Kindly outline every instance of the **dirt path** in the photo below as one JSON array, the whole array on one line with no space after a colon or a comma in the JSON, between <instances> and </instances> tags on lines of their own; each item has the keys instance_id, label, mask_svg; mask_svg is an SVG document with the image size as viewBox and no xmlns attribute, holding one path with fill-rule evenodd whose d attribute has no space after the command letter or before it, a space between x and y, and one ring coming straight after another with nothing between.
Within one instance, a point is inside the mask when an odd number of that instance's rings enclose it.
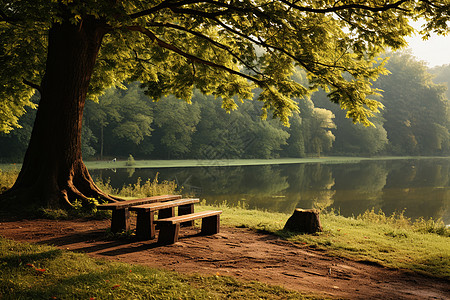
<instances>
[{"instance_id":1,"label":"dirt path","mask_svg":"<svg viewBox=\"0 0 450 300\"><path fill-rule=\"evenodd\" d=\"M337 298L356 299L450 299L450 280L439 280L427 277L384 268L377 266L329 256L325 253L302 245L295 245L270 235L259 234L247 229L222 227L220 234L205 237L195 235L199 230L182 228L182 234L178 243L168 246L158 246L155 241L147 241L143 242L126 239L114 240L105 238L105 231L109 226L109 221L81 221L23 220L19 221L0 221L0 235L14 240L49 244L73 251L83 252L94 257L100 257L130 263L170 269L185 273L215 274L232 276L245 280L256 280L307 293L311 292Z\"/></svg>"}]
</instances>

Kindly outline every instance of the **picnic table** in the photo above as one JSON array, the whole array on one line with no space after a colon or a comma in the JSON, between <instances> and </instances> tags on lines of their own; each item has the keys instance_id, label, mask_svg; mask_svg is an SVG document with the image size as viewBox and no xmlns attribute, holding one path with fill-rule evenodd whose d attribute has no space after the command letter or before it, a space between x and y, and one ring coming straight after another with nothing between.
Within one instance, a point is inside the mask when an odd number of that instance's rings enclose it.
<instances>
[{"instance_id":1,"label":"picnic table","mask_svg":"<svg viewBox=\"0 0 450 300\"><path fill-rule=\"evenodd\" d=\"M98 204L97 209L104 210L112 210L111 229L112 233L116 233L130 230L130 217L129 208L133 206L151 203L168 201L178 199L182 197L181 195L162 195L158 196L154 196L140 199L136 199L116 202L99 205Z\"/></svg>"},{"instance_id":2,"label":"picnic table","mask_svg":"<svg viewBox=\"0 0 450 300\"><path fill-rule=\"evenodd\" d=\"M184 198L183 200L181 195L162 195L138 199L121 201L99 205L96 207L101 210L112 210L111 231L114 233L130 230L130 211L135 211L137 216L136 225L136 236L142 240L154 239L156 235L156 223L161 227L158 239L158 242L162 244L171 244L178 241L178 235L181 225L186 226L192 226L195 219L202 219L201 234L214 234L219 232L220 220L220 215L223 211L211 211L194 213L194 204L199 202L199 198ZM175 208L178 208L178 216L175 216ZM155 221L155 213L158 212L158 219Z\"/></svg>"},{"instance_id":3,"label":"picnic table","mask_svg":"<svg viewBox=\"0 0 450 300\"><path fill-rule=\"evenodd\" d=\"M155 238L156 231L155 224L155 213L158 212L158 219L170 218L175 216L175 208L178 207L178 215L185 215L190 214L194 212L194 204L199 202L199 198L188 198L184 199L178 199L170 201L161 202L139 205L130 207L129 210L137 212L136 235L141 239L151 239ZM186 226L193 225L192 221L189 223L185 223Z\"/></svg>"}]
</instances>

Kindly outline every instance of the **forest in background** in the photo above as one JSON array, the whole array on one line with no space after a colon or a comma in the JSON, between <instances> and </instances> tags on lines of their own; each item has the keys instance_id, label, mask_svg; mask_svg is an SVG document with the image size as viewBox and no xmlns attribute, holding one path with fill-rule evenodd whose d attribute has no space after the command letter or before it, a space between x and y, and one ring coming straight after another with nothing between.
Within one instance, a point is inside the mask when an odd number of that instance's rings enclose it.
<instances>
[{"instance_id":1,"label":"forest in background","mask_svg":"<svg viewBox=\"0 0 450 300\"><path fill-rule=\"evenodd\" d=\"M221 100L195 91L191 105L170 95L152 103L137 83L129 84L126 90L117 88L107 90L98 102L88 101L85 107L82 140L84 159L109 159L113 157L124 158L131 156L141 159L213 159L299 157L329 155L373 156L378 155L432 155L445 156L450 155L450 93L447 87L450 81L450 65L429 68L408 53L392 54L386 67L392 74L378 78L373 85L383 91L379 99L385 107L377 116L371 119L375 126L367 127L352 122L338 105L329 101L324 91L318 91L309 99L297 99L300 111L290 118L290 127L283 126L279 120L260 120L262 102L248 101L240 103L238 109L229 113L221 108ZM10 134L0 134L0 162L20 162L24 156L32 128L36 110L31 110L20 119L21 128L13 130ZM303 80L300 72L294 75L298 81ZM37 104L40 99L36 95L34 100Z\"/></svg>"}]
</instances>

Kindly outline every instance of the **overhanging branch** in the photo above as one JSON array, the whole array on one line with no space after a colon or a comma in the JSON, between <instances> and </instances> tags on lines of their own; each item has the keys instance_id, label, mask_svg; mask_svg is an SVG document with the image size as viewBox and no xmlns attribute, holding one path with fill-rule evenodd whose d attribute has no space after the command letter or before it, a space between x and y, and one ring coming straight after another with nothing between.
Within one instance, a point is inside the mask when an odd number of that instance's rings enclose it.
<instances>
[{"instance_id":1,"label":"overhanging branch","mask_svg":"<svg viewBox=\"0 0 450 300\"><path fill-rule=\"evenodd\" d=\"M307 66L306 62L303 61L291 53L290 53L281 47L276 46L267 44L266 42L260 40L256 40L256 39L246 35L231 27L225 24L219 20L218 19L214 19L218 24L228 31L229 31L244 38L253 43L268 49L272 49L284 54L291 58L297 62L303 67L307 70L312 73L314 73L314 72L311 68ZM343 67L335 66L324 65L324 64L317 62L311 62L318 65L322 65L326 67L340 68L344 68Z\"/></svg>"},{"instance_id":2,"label":"overhanging branch","mask_svg":"<svg viewBox=\"0 0 450 300\"><path fill-rule=\"evenodd\" d=\"M165 1L151 8L128 15L132 20L143 16L147 16L166 8L171 10L176 13L180 13L200 15L207 17L212 17L230 13L231 12L238 12L244 14L253 14L266 19L273 19L262 11L257 9L257 6L249 5L244 6L243 3L229 3L210 0L184 0L180 1ZM401 5L410 0L400 0L396 2L379 6L372 7L367 5L359 4L350 4L340 5L324 8L316 8L296 5L297 1L279 0L289 8L292 8L302 12L321 13L339 12L340 11L352 9L359 9L374 12L381 12L393 9L407 12L408 10L400 7ZM182 6L193 4L199 4L201 3L207 4L217 8L226 8L226 10L218 11L201 11L186 7L182 8ZM431 5L433 4L430 1L422 0Z\"/></svg>"},{"instance_id":3,"label":"overhanging branch","mask_svg":"<svg viewBox=\"0 0 450 300\"><path fill-rule=\"evenodd\" d=\"M199 37L205 40L215 46L227 52L238 61L247 68L252 71L256 74L263 76L263 74L259 71L255 69L255 68L244 61L235 53L228 47L225 45L216 41L209 37L199 32L189 29L186 28L179 25L170 23L165 23L153 22L148 25L150 26L165 27L166 27L175 29L190 33L191 34L195 36Z\"/></svg>"},{"instance_id":4,"label":"overhanging branch","mask_svg":"<svg viewBox=\"0 0 450 300\"><path fill-rule=\"evenodd\" d=\"M314 65L321 66L327 68L331 68L340 69L351 73L349 69L343 66L332 65L333 66L314 61L312 62L313 66L310 65L300 59L291 53L290 53L281 47L270 45L263 41L257 40L242 33L237 30L226 25L216 18L214 20L221 26L225 29L250 41L256 44L266 48L275 50L286 55L291 58L297 62L306 70L316 76L323 76L318 74L318 70L314 69ZM334 82L329 82L329 84L337 89L340 89L340 86Z\"/></svg>"},{"instance_id":5,"label":"overhanging branch","mask_svg":"<svg viewBox=\"0 0 450 300\"><path fill-rule=\"evenodd\" d=\"M386 11L392 9L397 9L403 11L409 11L400 7L400 5L410 0L400 0L396 2L390 4L386 4L381 6L375 7L359 4L350 4L335 6L327 8L319 9L299 6L295 4L295 0L291 2L287 0L279 0L290 7L303 12L321 13L338 12L343 10L354 9L359 9L366 10L374 12L379 12Z\"/></svg>"},{"instance_id":6,"label":"overhanging branch","mask_svg":"<svg viewBox=\"0 0 450 300\"><path fill-rule=\"evenodd\" d=\"M157 5L149 9L144 10L129 15L129 18L134 19L144 16L147 16L166 8L173 8L178 7L189 4L192 4L206 2L203 0L182 0L184 1L179 1L175 2L171 1L164 1Z\"/></svg>"},{"instance_id":7,"label":"overhanging branch","mask_svg":"<svg viewBox=\"0 0 450 300\"><path fill-rule=\"evenodd\" d=\"M160 39L151 31L147 29L137 25L133 26L127 26L126 29L143 33L145 35L160 46L162 48L164 48L176 53L192 61L193 62L198 63L220 69L224 70L232 74L240 76L256 83L261 86L264 85L263 81L258 79L254 77L238 71L232 69L223 65L212 62L198 57L194 55L188 53L171 44L168 43Z\"/></svg>"}]
</instances>

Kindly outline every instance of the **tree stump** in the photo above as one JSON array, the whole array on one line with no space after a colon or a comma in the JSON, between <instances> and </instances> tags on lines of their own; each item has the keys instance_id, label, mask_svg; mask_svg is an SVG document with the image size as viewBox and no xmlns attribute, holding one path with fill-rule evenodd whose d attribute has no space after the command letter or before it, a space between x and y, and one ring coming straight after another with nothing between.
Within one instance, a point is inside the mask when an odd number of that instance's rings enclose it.
<instances>
[{"instance_id":1,"label":"tree stump","mask_svg":"<svg viewBox=\"0 0 450 300\"><path fill-rule=\"evenodd\" d=\"M288 219L285 225L284 230L293 232L310 233L321 232L323 231L320 220L319 215L319 210L313 209L309 209L307 210L296 208L292 216Z\"/></svg>"}]
</instances>

